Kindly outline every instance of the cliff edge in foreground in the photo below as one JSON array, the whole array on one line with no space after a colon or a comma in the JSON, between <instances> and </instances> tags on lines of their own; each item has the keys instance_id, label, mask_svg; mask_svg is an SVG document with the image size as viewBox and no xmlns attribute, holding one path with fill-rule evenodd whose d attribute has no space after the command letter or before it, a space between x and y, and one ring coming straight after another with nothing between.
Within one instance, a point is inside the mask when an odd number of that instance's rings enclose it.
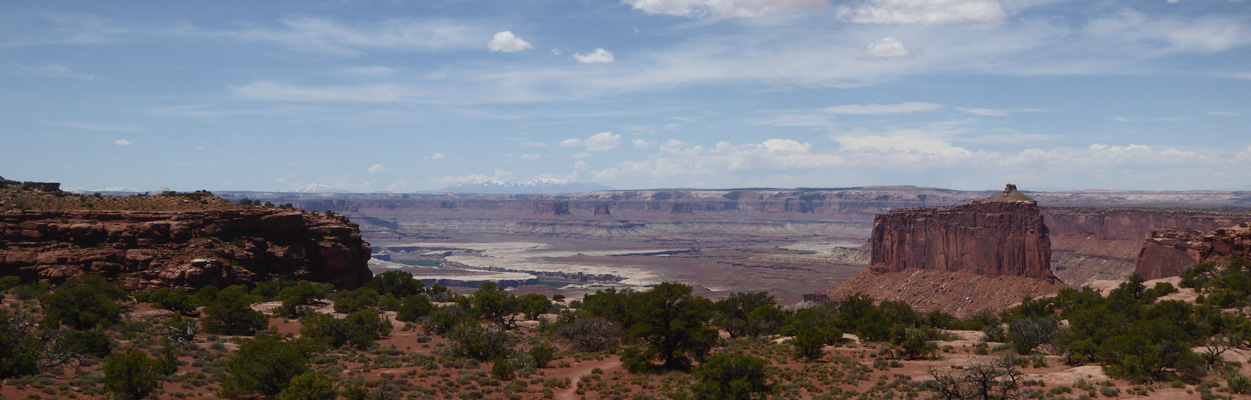
<instances>
[{"instance_id":1,"label":"cliff edge in foreground","mask_svg":"<svg viewBox=\"0 0 1251 400\"><path fill-rule=\"evenodd\" d=\"M0 276L20 276L24 281L39 280L57 283L78 275L93 274L123 281L132 291L161 287L185 287L222 286L283 278L297 278L331 283L341 288L353 288L367 282L371 275L367 265L372 250L362 239L358 227L344 217L282 208L235 205L205 192L110 197L78 195L26 186L0 185Z\"/></svg>"}]
</instances>

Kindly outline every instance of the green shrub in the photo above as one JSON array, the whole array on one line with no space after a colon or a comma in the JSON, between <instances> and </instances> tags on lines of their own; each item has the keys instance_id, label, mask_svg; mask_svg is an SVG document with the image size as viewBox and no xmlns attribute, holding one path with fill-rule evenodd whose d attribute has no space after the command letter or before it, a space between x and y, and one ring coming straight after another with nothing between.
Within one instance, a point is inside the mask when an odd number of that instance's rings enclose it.
<instances>
[{"instance_id":1,"label":"green shrub","mask_svg":"<svg viewBox=\"0 0 1251 400\"><path fill-rule=\"evenodd\" d=\"M322 375L313 372L309 372L294 377L290 380L289 385L276 396L276 400L334 400L338 395L331 381Z\"/></svg>"},{"instance_id":2,"label":"green shrub","mask_svg":"<svg viewBox=\"0 0 1251 400\"><path fill-rule=\"evenodd\" d=\"M125 293L117 284L96 276L88 276L68 282L43 299L42 304L45 317L41 326L54 327L65 325L78 330L87 330L102 326L119 322L121 312L115 300L126 297Z\"/></svg>"},{"instance_id":3,"label":"green shrub","mask_svg":"<svg viewBox=\"0 0 1251 400\"><path fill-rule=\"evenodd\" d=\"M140 399L145 397L157 387L159 373L157 369L157 361L150 358L142 351L133 348L129 348L124 351L110 357L104 367L105 385L108 390L116 395L126 399Z\"/></svg>"},{"instance_id":4,"label":"green shrub","mask_svg":"<svg viewBox=\"0 0 1251 400\"><path fill-rule=\"evenodd\" d=\"M11 320L7 313L0 309L0 379L4 379L17 376L28 375L38 372L38 366L37 362L43 347L43 343L36 336L25 331L17 321Z\"/></svg>"},{"instance_id":5,"label":"green shrub","mask_svg":"<svg viewBox=\"0 0 1251 400\"><path fill-rule=\"evenodd\" d=\"M185 314L195 311L196 307L194 300L185 289L158 289L148 294L148 301L155 307Z\"/></svg>"},{"instance_id":6,"label":"green shrub","mask_svg":"<svg viewBox=\"0 0 1251 400\"><path fill-rule=\"evenodd\" d=\"M227 370L222 379L220 397L237 397L257 395L274 396L286 389L293 378L310 371L308 360L309 346L301 341L290 342L281 340L277 335L263 334L241 343L238 350L227 362Z\"/></svg>"},{"instance_id":7,"label":"green shrub","mask_svg":"<svg viewBox=\"0 0 1251 400\"><path fill-rule=\"evenodd\" d=\"M203 321L205 333L236 335L251 335L266 327L269 319L262 313L251 309L254 297L248 294L246 287L235 285L219 292L205 310L206 316Z\"/></svg>"},{"instance_id":8,"label":"green shrub","mask_svg":"<svg viewBox=\"0 0 1251 400\"><path fill-rule=\"evenodd\" d=\"M377 306L380 296L375 290L368 288L360 288L355 290L340 292L334 296L334 311L340 313L352 313L359 310L370 308Z\"/></svg>"},{"instance_id":9,"label":"green shrub","mask_svg":"<svg viewBox=\"0 0 1251 400\"><path fill-rule=\"evenodd\" d=\"M730 353L720 353L712 356L704 363L695 368L694 375L698 381L692 388L694 393L694 399L701 400L740 399L750 399L758 395L767 395L777 391L777 383L767 383L768 375L764 360L747 355Z\"/></svg>"}]
</instances>

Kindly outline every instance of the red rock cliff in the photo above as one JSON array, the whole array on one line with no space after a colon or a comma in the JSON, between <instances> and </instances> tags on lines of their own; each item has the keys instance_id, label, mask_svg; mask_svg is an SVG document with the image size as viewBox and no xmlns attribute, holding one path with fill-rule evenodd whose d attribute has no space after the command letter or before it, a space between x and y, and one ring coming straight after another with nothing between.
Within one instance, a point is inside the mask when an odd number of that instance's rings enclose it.
<instances>
[{"instance_id":1,"label":"red rock cliff","mask_svg":"<svg viewBox=\"0 0 1251 400\"><path fill-rule=\"evenodd\" d=\"M362 240L358 227L341 216L314 215L299 211L251 208L247 209L185 211L107 211L73 210L17 211L0 212L0 276L9 275L56 282L82 274L95 274L123 280L129 288L222 286L283 277L299 278L333 283L339 287L357 287L371 276L367 266L371 251L368 243Z\"/></svg>"},{"instance_id":2,"label":"red rock cliff","mask_svg":"<svg viewBox=\"0 0 1251 400\"><path fill-rule=\"evenodd\" d=\"M1002 194L961 206L899 210L877 214L875 218L871 241L872 253L871 268L880 272L899 271L907 269L938 270L997 276L1001 275L1040 278L1053 278L1050 268L1050 243L1047 230L1036 202L1016 191L1014 185L1010 185Z\"/></svg>"},{"instance_id":3,"label":"red rock cliff","mask_svg":"<svg viewBox=\"0 0 1251 400\"><path fill-rule=\"evenodd\" d=\"M1218 263L1227 261L1230 256L1251 257L1251 229L1239 226L1217 229L1211 232L1192 230L1162 229L1152 232L1152 237L1146 240L1139 253L1135 269L1135 273L1147 280L1178 276L1184 269L1201 263L1212 262Z\"/></svg>"}]
</instances>

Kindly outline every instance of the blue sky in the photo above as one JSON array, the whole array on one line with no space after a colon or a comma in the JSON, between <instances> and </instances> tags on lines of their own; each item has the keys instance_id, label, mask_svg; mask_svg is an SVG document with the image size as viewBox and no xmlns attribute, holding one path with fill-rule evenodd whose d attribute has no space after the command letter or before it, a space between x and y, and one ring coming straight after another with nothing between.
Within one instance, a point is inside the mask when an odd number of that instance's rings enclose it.
<instances>
[{"instance_id":1,"label":"blue sky","mask_svg":"<svg viewBox=\"0 0 1251 400\"><path fill-rule=\"evenodd\" d=\"M558 179L594 182L619 188L831 187L904 184L965 189L995 189L1010 181L1025 189L1251 190L1251 0L946 0L302 1L86 2L9 0L0 8L0 177L59 182L72 189L295 190L315 183L358 192L432 190L463 181Z\"/></svg>"}]
</instances>

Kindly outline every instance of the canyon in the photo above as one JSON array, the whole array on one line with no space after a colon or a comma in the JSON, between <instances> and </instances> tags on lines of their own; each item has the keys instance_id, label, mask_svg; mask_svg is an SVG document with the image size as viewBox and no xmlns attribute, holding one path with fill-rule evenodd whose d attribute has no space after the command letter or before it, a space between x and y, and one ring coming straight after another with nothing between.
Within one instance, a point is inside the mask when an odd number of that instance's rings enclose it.
<instances>
[{"instance_id":1,"label":"canyon","mask_svg":"<svg viewBox=\"0 0 1251 400\"><path fill-rule=\"evenodd\" d=\"M680 189L626 190L540 195L460 194L314 194L242 192L220 194L229 199L250 198L349 215L378 253L372 269L402 268L443 277L449 274L524 273L533 277L516 282L526 290L540 290L533 283L564 275L566 280L548 284L588 290L613 285L644 285L673 279L695 285L701 295L722 296L732 291L766 290L785 302L799 302L804 296L824 292L864 270L870 262L874 218L880 213L906 209L955 206L995 195L999 191L967 191L906 186L878 187L777 189L765 188L710 190ZM1139 251L1153 230L1166 228L1209 230L1251 221L1251 193L1214 191L1162 192L1088 190L1056 192L1022 191L1036 201L1050 241L1049 268L1029 267L1041 275L1046 269L1062 284L1079 288L1098 280L1127 278L1134 270ZM484 246L490 243L512 243L516 246ZM577 273L604 278L583 280Z\"/></svg>"}]
</instances>

